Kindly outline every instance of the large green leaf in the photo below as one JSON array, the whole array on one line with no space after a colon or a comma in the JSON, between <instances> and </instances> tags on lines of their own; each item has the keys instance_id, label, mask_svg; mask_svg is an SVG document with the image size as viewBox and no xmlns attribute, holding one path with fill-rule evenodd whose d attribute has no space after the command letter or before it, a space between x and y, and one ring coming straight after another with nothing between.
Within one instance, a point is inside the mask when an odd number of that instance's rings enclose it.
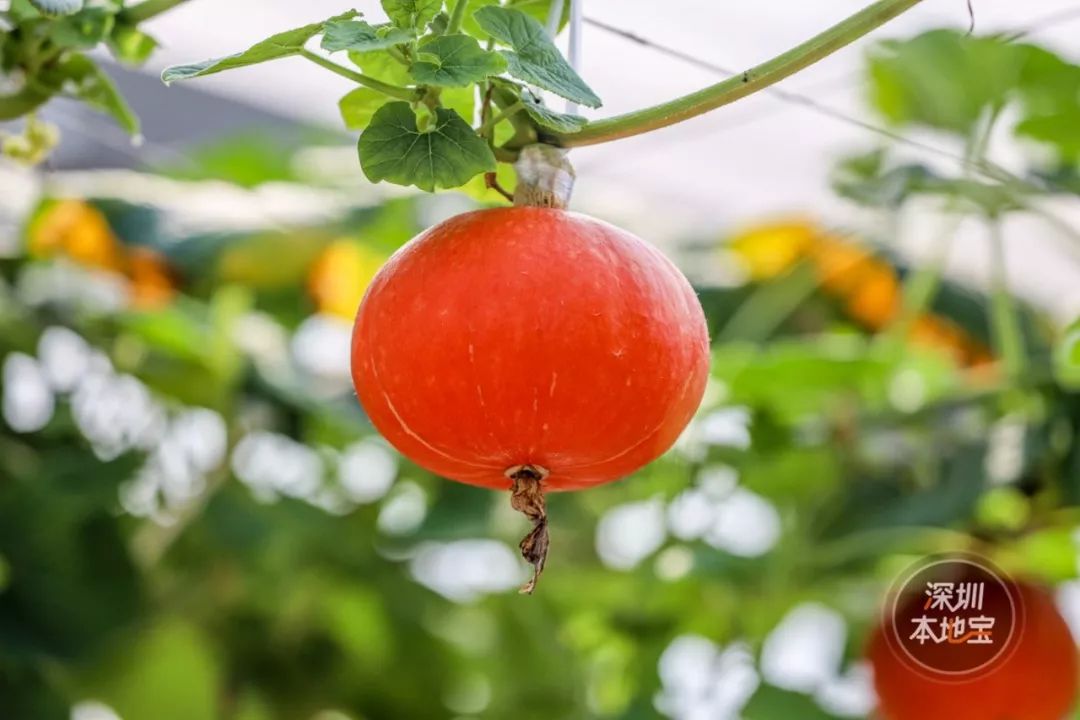
<instances>
[{"instance_id":1,"label":"large green leaf","mask_svg":"<svg viewBox=\"0 0 1080 720\"><path fill-rule=\"evenodd\" d=\"M510 74L526 82L583 105L595 108L601 106L601 100L587 85L566 61L548 37L544 28L539 22L523 11L489 5L477 11L474 17L483 30L513 50L502 52L508 61Z\"/></svg>"},{"instance_id":2,"label":"large green leaf","mask_svg":"<svg viewBox=\"0 0 1080 720\"><path fill-rule=\"evenodd\" d=\"M403 28L419 29L426 27L442 9L443 0L381 0L382 6L387 15L396 26Z\"/></svg>"},{"instance_id":3,"label":"large green leaf","mask_svg":"<svg viewBox=\"0 0 1080 720\"><path fill-rule=\"evenodd\" d=\"M1022 63L1018 48L999 38L974 37L952 30L934 30L905 41L891 41L878 46L868 59L872 102L883 115L897 125L921 125L968 135L986 111L1004 106L1017 82Z\"/></svg>"},{"instance_id":4,"label":"large green leaf","mask_svg":"<svg viewBox=\"0 0 1080 720\"><path fill-rule=\"evenodd\" d=\"M454 87L465 87L507 70L507 62L501 55L484 50L474 38L461 34L454 34L435 37L421 44L418 49L418 59L411 68L412 78L421 83Z\"/></svg>"},{"instance_id":5,"label":"large green leaf","mask_svg":"<svg viewBox=\"0 0 1080 720\"><path fill-rule=\"evenodd\" d=\"M286 57L297 54L302 50L306 42L321 32L328 23L351 19L357 15L356 11L350 11L323 22L315 23L273 35L242 52L225 57L206 60L198 63L174 66L165 69L162 74L162 79L165 83L197 77Z\"/></svg>"},{"instance_id":6,"label":"large green leaf","mask_svg":"<svg viewBox=\"0 0 1080 720\"><path fill-rule=\"evenodd\" d=\"M384 180L401 185L413 185L430 192L438 188L452 188L460 186L479 173L495 170L495 158L489 147L456 112L442 108L436 109L431 128L424 132L419 129L416 115L408 103L398 101L386 104L375 113L370 124L360 137L358 147L362 169L370 181L377 182Z\"/></svg>"},{"instance_id":7,"label":"large green leaf","mask_svg":"<svg viewBox=\"0 0 1080 720\"><path fill-rule=\"evenodd\" d=\"M335 21L326 23L322 43L323 49L332 52L344 50L362 52L385 49L399 44L410 42L415 36L415 31L387 24L374 26L362 21L348 20L350 21Z\"/></svg>"}]
</instances>

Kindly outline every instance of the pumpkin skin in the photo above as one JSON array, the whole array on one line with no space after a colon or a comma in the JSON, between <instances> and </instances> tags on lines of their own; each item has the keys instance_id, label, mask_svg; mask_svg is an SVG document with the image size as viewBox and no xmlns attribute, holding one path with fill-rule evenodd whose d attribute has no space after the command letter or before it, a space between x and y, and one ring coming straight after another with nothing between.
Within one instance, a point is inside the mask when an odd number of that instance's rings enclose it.
<instances>
[{"instance_id":1,"label":"pumpkin skin","mask_svg":"<svg viewBox=\"0 0 1080 720\"><path fill-rule=\"evenodd\" d=\"M708 374L709 350L704 314L694 292L680 271L656 249L619 228L581 215L552 208L508 207L465 213L426 230L401 248L376 275L360 306L353 330L351 372L359 400L376 428L394 447L422 467L450 479L496 489L509 489L508 469L528 465L545 469L544 490L574 490L619 479L655 459L673 444L700 404Z\"/></svg>"},{"instance_id":2,"label":"pumpkin skin","mask_svg":"<svg viewBox=\"0 0 1080 720\"><path fill-rule=\"evenodd\" d=\"M1076 644L1050 593L1041 587L1024 582L1015 582L1014 587L1022 614L1015 650L998 665L968 679L950 682L935 679L919 673L896 657L888 644L885 633L892 632L891 626L880 626L871 637L867 654L873 668L874 682L880 705L877 717L883 720L1062 720L1074 706L1080 677Z\"/></svg>"}]
</instances>

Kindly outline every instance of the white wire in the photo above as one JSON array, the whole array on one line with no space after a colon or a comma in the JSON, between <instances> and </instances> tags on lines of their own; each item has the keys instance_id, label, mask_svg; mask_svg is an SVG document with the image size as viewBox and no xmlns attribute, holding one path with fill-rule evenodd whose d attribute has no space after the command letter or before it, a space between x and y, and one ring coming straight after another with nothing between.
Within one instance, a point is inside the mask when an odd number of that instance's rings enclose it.
<instances>
[{"instance_id":1,"label":"white wire","mask_svg":"<svg viewBox=\"0 0 1080 720\"><path fill-rule=\"evenodd\" d=\"M570 0L570 21L568 58L571 66L576 73L579 69L581 60L583 12L584 0ZM576 114L578 110L578 104L568 100L565 111L569 114Z\"/></svg>"},{"instance_id":2,"label":"white wire","mask_svg":"<svg viewBox=\"0 0 1080 720\"><path fill-rule=\"evenodd\" d=\"M553 40L557 34L563 11L564 4L564 0L552 0L547 18L546 29L548 36Z\"/></svg>"}]
</instances>

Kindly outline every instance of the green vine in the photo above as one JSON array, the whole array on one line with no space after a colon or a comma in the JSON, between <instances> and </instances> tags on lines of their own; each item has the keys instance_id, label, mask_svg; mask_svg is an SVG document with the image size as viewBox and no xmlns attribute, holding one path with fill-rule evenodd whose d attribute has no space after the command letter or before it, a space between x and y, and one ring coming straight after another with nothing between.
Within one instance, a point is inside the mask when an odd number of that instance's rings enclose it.
<instances>
[{"instance_id":1,"label":"green vine","mask_svg":"<svg viewBox=\"0 0 1080 720\"><path fill-rule=\"evenodd\" d=\"M835 52L917 4L921 0L881 0L796 47L736 77L675 100L631 113L590 123L584 117L556 112L539 100L533 89L545 91L578 105L595 108L601 105L600 99L562 56L543 28L549 4L517 0L471 9L469 0L453 0L447 13L443 0L381 0L387 21L370 23L355 12L280 33L235 55L167 69L162 76L166 82L197 77L296 54L359 85L340 102L346 126L362 132L358 146L361 169L372 182L385 181L431 190L458 187L477 175L494 173L496 162L515 162L521 149L537 142L568 148L605 142L642 133L695 117L761 90ZM346 52L356 71L307 48L308 42L319 36L325 53ZM478 95L483 99L480 113L475 106Z\"/></svg>"}]
</instances>

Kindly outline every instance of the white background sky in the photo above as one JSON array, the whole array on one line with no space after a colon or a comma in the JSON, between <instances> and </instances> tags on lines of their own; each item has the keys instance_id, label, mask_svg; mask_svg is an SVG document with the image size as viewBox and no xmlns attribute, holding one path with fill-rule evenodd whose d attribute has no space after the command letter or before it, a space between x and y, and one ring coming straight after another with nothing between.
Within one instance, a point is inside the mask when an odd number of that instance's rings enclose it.
<instances>
[{"instance_id":1,"label":"white background sky","mask_svg":"<svg viewBox=\"0 0 1080 720\"><path fill-rule=\"evenodd\" d=\"M573 152L579 178L575 206L617 221L660 243L692 233L699 236L721 233L762 218L794 212L809 213L833 224L850 225L860 220L851 207L829 192L828 172L838 155L872 147L879 139L867 131L762 93L707 115L648 135ZM741 69L779 53L863 7L865 0L771 0L755 2L674 0L661 4L645 0L583 0L585 14L720 65ZM194 0L152 22L152 31L169 42L152 60L150 72L173 64L233 53L273 33L357 7L371 18L382 19L377 1L320 0ZM606 102L602 109L584 113L597 118L654 104L718 80L711 74L586 25L583 32L582 75ZM352 85L300 59L289 59L195 81L206 91L225 94L296 118L339 127L336 102ZM804 93L844 113L873 121L863 102L862 57L873 39L909 35L935 26L967 27L966 0L925 0L920 5L866 38L781 84L786 90ZM1010 265L1020 291L1064 317L1080 312L1080 272L1063 258L1050 231L1039 223L1019 220L1007 225ZM1042 27L1032 38L1080 62L1080 0L974 0L978 31L1016 30L1074 8L1077 14ZM977 223L966 224L955 247L951 271L977 283L985 274L985 239ZM917 217L908 227L902 246L907 253L922 253L934 227L933 218ZM1016 150L1004 136L991 148L994 158L1006 164L1016 160ZM1080 203L1070 202L1055 209L1080 226ZM945 138L921 137L941 147L951 147Z\"/></svg>"}]
</instances>

